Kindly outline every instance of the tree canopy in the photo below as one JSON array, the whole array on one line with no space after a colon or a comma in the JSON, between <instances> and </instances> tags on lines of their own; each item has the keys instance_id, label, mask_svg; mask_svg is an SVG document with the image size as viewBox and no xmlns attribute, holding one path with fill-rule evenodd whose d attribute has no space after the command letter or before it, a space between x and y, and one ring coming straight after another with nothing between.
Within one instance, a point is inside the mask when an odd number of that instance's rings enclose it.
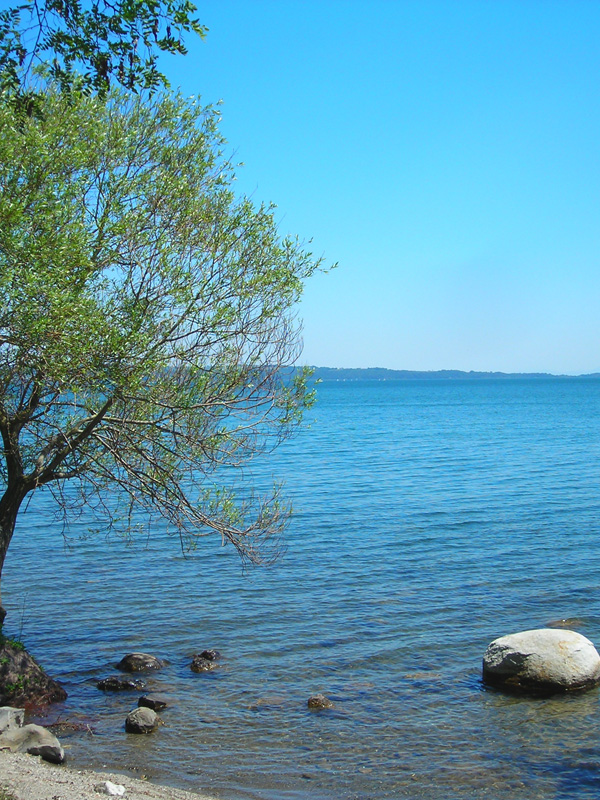
<instances>
[{"instance_id":1,"label":"tree canopy","mask_svg":"<svg viewBox=\"0 0 600 800\"><path fill-rule=\"evenodd\" d=\"M311 399L303 374L292 380L282 367L292 364L300 352L300 333L294 310L305 281L321 264L296 240L279 236L272 208L237 197L232 188L235 169L224 155L218 113L194 100L159 94L147 99L113 90L105 98L51 91L43 96L43 115L20 118L8 107L0 105L0 422L3 447L0 474L0 570L21 504L30 491L52 490L64 514L80 503L93 508L113 526L126 528L136 507L162 516L188 545L199 536L214 532L253 562L266 558L288 515L276 489L266 498L235 494L221 482L221 468L241 466L257 453L270 448L293 430Z\"/></svg>"},{"instance_id":2,"label":"tree canopy","mask_svg":"<svg viewBox=\"0 0 600 800\"><path fill-rule=\"evenodd\" d=\"M42 62L48 65L51 79L64 90L70 91L74 85L104 94L113 82L130 90L153 89L168 82L157 66L159 53L186 54L184 35L193 32L203 37L207 30L194 15L197 7L189 0L27 0L0 11L0 89L22 98L34 96L30 86L34 67Z\"/></svg>"}]
</instances>

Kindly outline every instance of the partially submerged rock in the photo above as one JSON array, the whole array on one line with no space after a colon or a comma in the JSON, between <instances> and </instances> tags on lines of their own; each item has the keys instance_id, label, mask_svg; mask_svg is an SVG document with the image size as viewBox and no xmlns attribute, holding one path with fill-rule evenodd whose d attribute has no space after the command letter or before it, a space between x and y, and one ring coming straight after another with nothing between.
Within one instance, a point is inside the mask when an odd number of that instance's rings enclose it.
<instances>
[{"instance_id":1,"label":"partially submerged rock","mask_svg":"<svg viewBox=\"0 0 600 800\"><path fill-rule=\"evenodd\" d=\"M211 661L216 661L220 659L221 655L220 651L213 649L206 649L200 653L197 657L205 659Z\"/></svg>"},{"instance_id":2,"label":"partially submerged rock","mask_svg":"<svg viewBox=\"0 0 600 800\"><path fill-rule=\"evenodd\" d=\"M115 692L122 691L138 691L145 688L145 682L139 679L131 679L121 678L114 676L113 676L97 681L97 688L103 691L111 691Z\"/></svg>"},{"instance_id":3,"label":"partially submerged rock","mask_svg":"<svg viewBox=\"0 0 600 800\"><path fill-rule=\"evenodd\" d=\"M307 704L309 709L316 710L328 709L334 707L334 703L327 697L320 693L312 696L308 699Z\"/></svg>"},{"instance_id":4,"label":"partially submerged rock","mask_svg":"<svg viewBox=\"0 0 600 800\"><path fill-rule=\"evenodd\" d=\"M127 672L138 672L150 670L158 670L164 667L164 663L159 659L152 655L139 652L135 652L124 656L117 666L118 669Z\"/></svg>"},{"instance_id":5,"label":"partially submerged rock","mask_svg":"<svg viewBox=\"0 0 600 800\"><path fill-rule=\"evenodd\" d=\"M138 707L129 713L125 722L125 729L128 733L143 734L147 734L153 732L157 728L160 723L160 719L156 713L151 709L146 707Z\"/></svg>"},{"instance_id":6,"label":"partially submerged rock","mask_svg":"<svg viewBox=\"0 0 600 800\"><path fill-rule=\"evenodd\" d=\"M7 705L44 705L56 702L63 702L67 697L67 693L61 685L47 675L34 659L20 644L7 639L0 639L0 704Z\"/></svg>"},{"instance_id":7,"label":"partially submerged rock","mask_svg":"<svg viewBox=\"0 0 600 800\"><path fill-rule=\"evenodd\" d=\"M64 751L56 737L46 729L38 725L31 724L21 727L8 727L0 736L0 749L7 749L12 752L25 753L40 756L44 759L53 763L62 763L65 759Z\"/></svg>"},{"instance_id":8,"label":"partially submerged rock","mask_svg":"<svg viewBox=\"0 0 600 800\"><path fill-rule=\"evenodd\" d=\"M212 671L218 666L216 662L220 659L221 654L218 650L212 649L206 649L201 652L194 655L190 668L193 672L199 673Z\"/></svg>"},{"instance_id":9,"label":"partially submerged rock","mask_svg":"<svg viewBox=\"0 0 600 800\"><path fill-rule=\"evenodd\" d=\"M213 670L217 667L217 663L213 660L203 657L201 653L193 656L192 662L190 665L190 669L194 672L199 673L204 672L208 672Z\"/></svg>"},{"instance_id":10,"label":"partially submerged rock","mask_svg":"<svg viewBox=\"0 0 600 800\"><path fill-rule=\"evenodd\" d=\"M169 704L169 699L166 695L158 693L150 693L139 698L137 706L149 708L155 711L165 709Z\"/></svg>"},{"instance_id":11,"label":"partially submerged rock","mask_svg":"<svg viewBox=\"0 0 600 800\"><path fill-rule=\"evenodd\" d=\"M495 640L488 646L483 659L483 681L489 685L510 690L538 694L548 694L589 689L600 683L600 656L592 642L581 634L568 630L546 628L507 635Z\"/></svg>"},{"instance_id":12,"label":"partially submerged rock","mask_svg":"<svg viewBox=\"0 0 600 800\"><path fill-rule=\"evenodd\" d=\"M56 721L44 726L49 730L56 735L61 734L69 735L77 733L85 732L92 735L96 733L91 721L89 718L85 721L76 721L60 718Z\"/></svg>"}]
</instances>

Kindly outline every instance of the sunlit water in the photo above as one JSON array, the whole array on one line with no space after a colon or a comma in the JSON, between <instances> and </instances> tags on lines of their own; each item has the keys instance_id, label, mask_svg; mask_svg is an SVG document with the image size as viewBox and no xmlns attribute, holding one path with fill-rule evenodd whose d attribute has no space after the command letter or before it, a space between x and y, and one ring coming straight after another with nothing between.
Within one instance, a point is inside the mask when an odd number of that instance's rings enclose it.
<instances>
[{"instance_id":1,"label":"sunlit water","mask_svg":"<svg viewBox=\"0 0 600 800\"><path fill-rule=\"evenodd\" d=\"M285 479L296 509L283 558L275 568L243 574L235 553L209 540L194 559L183 558L175 540L161 535L132 547L98 537L63 547L59 525L51 520L50 499L41 494L22 517L10 551L3 580L8 632L21 636L48 671L64 683L70 698L58 711L65 720L89 722L94 732L61 736L73 767L108 767L225 798L297 799L380 798L596 798L600 792L600 692L544 700L507 697L481 687L479 666L487 643L501 634L542 626L559 618L574 618L573 628L600 643L600 380L517 381L395 382L322 384L311 428L283 446L258 474L259 482L272 473ZM132 650L148 651L168 660L167 668L148 678L148 689L167 691L174 703L161 714L165 726L151 736L126 735L123 722L139 695L101 693L95 681L116 673L115 662ZM214 673L197 675L188 670L192 654L209 647L223 652L222 666ZM315 713L306 708L307 697L320 690L335 702L334 710Z\"/></svg>"}]
</instances>

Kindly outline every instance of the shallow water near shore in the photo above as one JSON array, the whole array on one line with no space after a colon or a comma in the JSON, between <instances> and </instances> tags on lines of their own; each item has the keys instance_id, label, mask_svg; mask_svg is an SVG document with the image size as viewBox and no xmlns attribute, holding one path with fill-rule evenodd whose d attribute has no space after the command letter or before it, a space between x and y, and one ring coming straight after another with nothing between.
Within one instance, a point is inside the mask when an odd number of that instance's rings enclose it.
<instances>
[{"instance_id":1,"label":"shallow water near shore","mask_svg":"<svg viewBox=\"0 0 600 800\"><path fill-rule=\"evenodd\" d=\"M593 798L600 792L600 691L546 699L513 698L484 688L480 680L481 656L495 637L570 617L569 627L600 643L600 379L400 381L321 384L311 428L285 444L255 472L259 485L274 476L285 480L296 509L283 557L275 567L242 573L236 553L207 539L193 558L184 558L176 541L158 528L133 546L99 536L80 541L74 524L69 549L63 546L60 524L53 521L51 496L40 492L21 519L4 568L3 598L8 610L7 633L22 637L32 653L69 691L69 700L55 712L63 719L89 724L94 732L60 735L72 766L128 770L156 781L236 800L427 798ZM169 693L174 704L161 713L165 725L151 737L125 735L123 723L139 694L99 692L94 682L115 673L120 656L138 649L168 660L165 669L147 677L148 689ZM193 653L215 647L224 655L218 671L197 675L188 670ZM329 695L336 707L316 713L306 707L307 698L318 691Z\"/></svg>"}]
</instances>

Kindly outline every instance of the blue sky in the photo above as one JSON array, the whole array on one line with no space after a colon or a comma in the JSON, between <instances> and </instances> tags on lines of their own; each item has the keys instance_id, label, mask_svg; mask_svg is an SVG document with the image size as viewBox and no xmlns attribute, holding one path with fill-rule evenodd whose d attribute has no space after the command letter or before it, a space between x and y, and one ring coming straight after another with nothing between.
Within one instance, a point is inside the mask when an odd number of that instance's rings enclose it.
<instances>
[{"instance_id":1,"label":"blue sky","mask_svg":"<svg viewBox=\"0 0 600 800\"><path fill-rule=\"evenodd\" d=\"M237 160L245 162L237 183L241 191L276 203L281 230L312 240L312 249L340 267L309 281L299 313L304 321L304 363L343 367L380 366L403 369L460 369L576 373L600 371L600 3L584 0L461 1L399 0L208 0L199 4L198 16L210 29L205 42L188 40L190 55L164 63L172 85L212 103L223 99L223 129Z\"/></svg>"}]
</instances>

